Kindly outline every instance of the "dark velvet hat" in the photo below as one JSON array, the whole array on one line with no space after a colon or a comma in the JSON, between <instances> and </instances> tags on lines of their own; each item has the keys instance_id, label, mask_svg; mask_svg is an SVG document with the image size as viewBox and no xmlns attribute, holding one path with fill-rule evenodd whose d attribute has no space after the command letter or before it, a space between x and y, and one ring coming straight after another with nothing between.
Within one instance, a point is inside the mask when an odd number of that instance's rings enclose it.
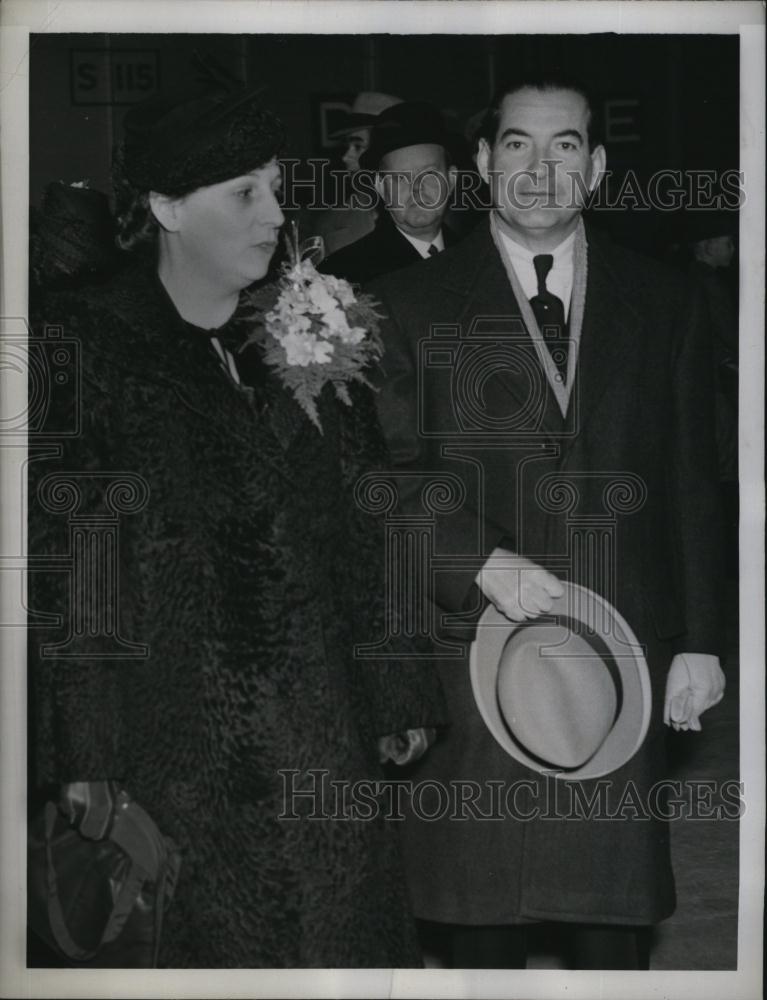
<instances>
[{"instance_id":1,"label":"dark velvet hat","mask_svg":"<svg viewBox=\"0 0 767 1000\"><path fill-rule=\"evenodd\" d=\"M441 145L451 156L455 153L456 137L447 129L442 115L438 108L426 102L402 102L387 109L377 116L373 125L370 146L360 157L360 164L364 169L377 170L381 160L387 153L412 145L431 144Z\"/></svg>"},{"instance_id":2,"label":"dark velvet hat","mask_svg":"<svg viewBox=\"0 0 767 1000\"><path fill-rule=\"evenodd\" d=\"M261 104L262 88L248 89L236 83L220 80L206 80L190 88L153 98L132 107L124 118L124 141L115 160L115 169L136 191L150 191L177 196L247 173L263 165L279 154L284 140L284 129L278 118Z\"/></svg>"}]
</instances>

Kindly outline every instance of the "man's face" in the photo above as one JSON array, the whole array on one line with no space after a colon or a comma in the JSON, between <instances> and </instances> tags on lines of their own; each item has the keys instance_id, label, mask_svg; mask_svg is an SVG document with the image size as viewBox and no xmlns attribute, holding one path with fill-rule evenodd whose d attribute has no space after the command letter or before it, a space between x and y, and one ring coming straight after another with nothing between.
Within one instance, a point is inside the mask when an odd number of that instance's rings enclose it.
<instances>
[{"instance_id":1,"label":"man's face","mask_svg":"<svg viewBox=\"0 0 767 1000\"><path fill-rule=\"evenodd\" d=\"M276 247L279 230L285 220L277 200L282 178L276 159L246 174L221 183L202 187L177 201L179 247L191 271L214 286L229 291L237 291L265 276Z\"/></svg>"},{"instance_id":2,"label":"man's face","mask_svg":"<svg viewBox=\"0 0 767 1000\"><path fill-rule=\"evenodd\" d=\"M360 168L359 159L369 146L371 129L367 128L361 128L347 136L347 148L342 157L342 161L346 166L350 173L356 173Z\"/></svg>"},{"instance_id":3,"label":"man's face","mask_svg":"<svg viewBox=\"0 0 767 1000\"><path fill-rule=\"evenodd\" d=\"M440 227L455 183L456 168L448 168L445 152L442 146L434 144L418 144L394 150L382 157L378 170L377 189L387 210L395 223L404 231L415 238L432 238L426 233Z\"/></svg>"},{"instance_id":4,"label":"man's face","mask_svg":"<svg viewBox=\"0 0 767 1000\"><path fill-rule=\"evenodd\" d=\"M588 105L582 96L570 90L543 90L525 88L505 97L501 106L497 133L493 145L481 139L476 162L481 175L489 185L494 206L513 237L524 243L556 245L574 229L588 193L596 185L605 165L604 149L600 145L590 152L587 139Z\"/></svg>"}]
</instances>

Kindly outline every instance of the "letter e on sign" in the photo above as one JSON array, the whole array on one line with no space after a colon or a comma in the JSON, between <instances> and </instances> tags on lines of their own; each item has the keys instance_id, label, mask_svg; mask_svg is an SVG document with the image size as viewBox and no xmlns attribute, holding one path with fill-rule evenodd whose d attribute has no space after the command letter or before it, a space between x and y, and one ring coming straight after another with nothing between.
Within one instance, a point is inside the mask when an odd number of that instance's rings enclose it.
<instances>
[{"instance_id":1,"label":"letter e on sign","mask_svg":"<svg viewBox=\"0 0 767 1000\"><path fill-rule=\"evenodd\" d=\"M636 142L640 140L638 107L640 103L638 99L613 99L605 101L604 107L605 133L605 139L607 143Z\"/></svg>"}]
</instances>

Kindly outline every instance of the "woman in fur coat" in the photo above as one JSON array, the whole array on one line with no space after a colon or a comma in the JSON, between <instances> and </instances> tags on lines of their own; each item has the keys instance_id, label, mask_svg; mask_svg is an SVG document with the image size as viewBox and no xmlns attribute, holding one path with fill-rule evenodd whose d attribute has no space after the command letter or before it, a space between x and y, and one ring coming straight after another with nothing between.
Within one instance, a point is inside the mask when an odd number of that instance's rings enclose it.
<instances>
[{"instance_id":1,"label":"woman in fur coat","mask_svg":"<svg viewBox=\"0 0 767 1000\"><path fill-rule=\"evenodd\" d=\"M30 445L29 552L75 572L34 572L30 584L30 658L37 779L63 787L66 806L91 830L103 783L116 780L181 849L182 863L175 894L164 920L159 962L164 967L384 967L420 965L393 824L385 820L381 799L368 795L366 809L349 812L338 792L378 786L384 746L403 761L424 750L427 730L445 721L435 675L417 658L355 659L354 644L373 644L385 636L381 526L354 501L358 477L386 462L373 404L364 388L345 407L327 390L318 400L322 434L252 349L249 366L242 363L235 342L246 334L238 312L242 290L266 274L284 221L278 202L281 123L246 95L212 93L140 105L129 112L117 182L131 197L120 218L122 246L150 248L108 284L47 298L44 319L78 344L81 374L52 395L45 446ZM90 564L81 544L95 546L109 537L104 563Z\"/></svg>"}]
</instances>

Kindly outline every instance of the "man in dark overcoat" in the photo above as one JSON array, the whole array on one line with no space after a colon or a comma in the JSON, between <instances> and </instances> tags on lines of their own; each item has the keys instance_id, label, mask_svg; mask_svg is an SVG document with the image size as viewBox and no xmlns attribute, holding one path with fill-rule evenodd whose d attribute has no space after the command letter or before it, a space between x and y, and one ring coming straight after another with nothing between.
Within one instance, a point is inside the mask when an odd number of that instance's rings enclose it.
<instances>
[{"instance_id":1,"label":"man in dark overcoat","mask_svg":"<svg viewBox=\"0 0 767 1000\"><path fill-rule=\"evenodd\" d=\"M320 270L355 283L364 283L436 255L457 241L457 237L444 222L456 177L456 169L451 162L452 139L437 108L423 102L403 102L381 112L374 120L370 145L361 158L361 167L375 172L375 188L383 204L375 228L363 237L331 254L320 266Z\"/></svg>"},{"instance_id":2,"label":"man in dark overcoat","mask_svg":"<svg viewBox=\"0 0 767 1000\"><path fill-rule=\"evenodd\" d=\"M431 780L471 798L471 808L426 823L437 811L422 797L405 822L407 862L416 915L441 926L453 966L506 967L525 966L524 924L548 919L567 924L578 968L643 967L645 928L669 916L676 905L664 800L658 783L665 773L664 722L678 729L700 729L700 714L721 699L718 508L712 384L704 306L695 287L653 262L619 247L582 220L582 207L605 169L605 149L596 141L588 98L578 87L539 80L504 91L488 113L476 161L494 202L488 219L458 246L433 260L371 284L389 318L385 326L385 378L378 406L400 476L403 510L423 519L429 484L443 484L453 500L432 507L435 552L429 588L453 728L411 772L414 783ZM542 775L507 756L486 728L473 699L466 655L454 655L456 636L470 641L478 614L489 601L514 623L534 619L550 610L564 579L587 586L613 603L644 646L652 684L652 713L647 737L635 756L601 781L566 782Z\"/></svg>"}]
</instances>

